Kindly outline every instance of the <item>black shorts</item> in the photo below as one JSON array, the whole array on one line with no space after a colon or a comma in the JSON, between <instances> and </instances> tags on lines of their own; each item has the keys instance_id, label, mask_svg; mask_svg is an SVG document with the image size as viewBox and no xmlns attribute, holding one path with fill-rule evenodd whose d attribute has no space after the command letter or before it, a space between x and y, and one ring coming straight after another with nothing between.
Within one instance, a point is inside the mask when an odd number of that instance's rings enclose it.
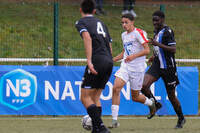
<instances>
[{"instance_id":1,"label":"black shorts","mask_svg":"<svg viewBox=\"0 0 200 133\"><path fill-rule=\"evenodd\" d=\"M104 89L106 84L108 81L112 72L113 65L113 61L109 59L101 59L99 60L97 59L93 62L92 62L96 71L99 73L96 75L93 74L88 71L88 66L86 67L84 75L82 80L82 84L81 87L87 89Z\"/></svg>"},{"instance_id":2,"label":"black shorts","mask_svg":"<svg viewBox=\"0 0 200 133\"><path fill-rule=\"evenodd\" d=\"M151 75L157 79L158 80L161 76L165 84L166 89L167 88L175 87L179 84L179 80L177 75L176 68L172 67L165 69L160 68L160 66L159 62L155 61L154 60L152 64L146 73Z\"/></svg>"}]
</instances>

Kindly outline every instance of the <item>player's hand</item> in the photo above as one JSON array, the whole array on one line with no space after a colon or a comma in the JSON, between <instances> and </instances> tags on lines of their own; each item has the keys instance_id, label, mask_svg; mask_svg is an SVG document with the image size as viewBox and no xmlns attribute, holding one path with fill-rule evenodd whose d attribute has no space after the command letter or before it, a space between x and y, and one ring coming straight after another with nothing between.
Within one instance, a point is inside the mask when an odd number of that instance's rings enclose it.
<instances>
[{"instance_id":1,"label":"player's hand","mask_svg":"<svg viewBox=\"0 0 200 133\"><path fill-rule=\"evenodd\" d=\"M154 60L154 56L152 56L148 59L148 63L150 63Z\"/></svg>"},{"instance_id":2,"label":"player's hand","mask_svg":"<svg viewBox=\"0 0 200 133\"><path fill-rule=\"evenodd\" d=\"M155 39L150 38L149 40L149 44L156 46L160 45L159 44Z\"/></svg>"},{"instance_id":3,"label":"player's hand","mask_svg":"<svg viewBox=\"0 0 200 133\"><path fill-rule=\"evenodd\" d=\"M95 75L99 74L98 73L94 68L94 67L91 61L88 61L87 65L88 63L88 67L91 73Z\"/></svg>"},{"instance_id":4,"label":"player's hand","mask_svg":"<svg viewBox=\"0 0 200 133\"><path fill-rule=\"evenodd\" d=\"M126 57L125 61L126 63L132 61L134 59L134 55L130 55Z\"/></svg>"},{"instance_id":5,"label":"player's hand","mask_svg":"<svg viewBox=\"0 0 200 133\"><path fill-rule=\"evenodd\" d=\"M151 38L149 38L149 44L153 45L153 39Z\"/></svg>"},{"instance_id":6,"label":"player's hand","mask_svg":"<svg viewBox=\"0 0 200 133\"><path fill-rule=\"evenodd\" d=\"M113 62L117 62L117 61L116 57L113 57Z\"/></svg>"}]
</instances>

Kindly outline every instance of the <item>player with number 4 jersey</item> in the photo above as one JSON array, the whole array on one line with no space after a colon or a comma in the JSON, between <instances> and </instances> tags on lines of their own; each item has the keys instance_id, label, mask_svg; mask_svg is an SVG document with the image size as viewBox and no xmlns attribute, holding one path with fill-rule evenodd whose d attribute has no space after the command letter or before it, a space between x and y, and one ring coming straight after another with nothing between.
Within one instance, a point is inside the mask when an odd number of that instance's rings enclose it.
<instances>
[{"instance_id":1,"label":"player with number 4 jersey","mask_svg":"<svg viewBox=\"0 0 200 133\"><path fill-rule=\"evenodd\" d=\"M76 23L76 27L78 31L82 34L82 32L89 32L90 35L92 40L92 57L95 57L101 55L101 56L105 56L109 59L112 60L111 52L110 49L110 45L109 45L112 41L111 37L110 36L107 28L105 24L100 20L92 15L87 15L87 16L82 18Z\"/></svg>"},{"instance_id":2,"label":"player with number 4 jersey","mask_svg":"<svg viewBox=\"0 0 200 133\"><path fill-rule=\"evenodd\" d=\"M112 56L111 51L112 51L111 46L111 38L110 36L107 28L103 22L97 18L96 19L93 15L95 12L95 4L93 0L83 0L81 4L80 13L81 11L82 18L77 22L76 23L76 27L80 34L83 40L87 59L87 66L82 80L81 91L81 101L83 104L92 120L92 133L110 133L110 132L103 123L101 116L102 109L100 100L100 96L103 89L104 89L107 82L112 72L113 64Z\"/></svg>"},{"instance_id":3,"label":"player with number 4 jersey","mask_svg":"<svg viewBox=\"0 0 200 133\"><path fill-rule=\"evenodd\" d=\"M102 76L98 78L103 78L103 77L105 78L101 80L87 79L88 66L87 65L86 71L83 82L82 87L87 87L94 88L98 87L99 88L104 88L105 86L105 84L108 80L112 71L112 67L108 73L104 73L107 72L102 69L103 68L107 66L105 65L112 66L113 66L112 56L111 51L112 51L111 46L111 44L112 40L110 36L107 28L103 22L97 18L90 14L91 15L87 15L79 20L76 24L76 27L80 34L81 36L83 32L88 32L92 40L92 53L91 60L92 58L92 63L99 74L96 76ZM94 80L93 81L92 83L87 83L92 81L88 81L90 80ZM102 84L97 86L95 84Z\"/></svg>"}]
</instances>

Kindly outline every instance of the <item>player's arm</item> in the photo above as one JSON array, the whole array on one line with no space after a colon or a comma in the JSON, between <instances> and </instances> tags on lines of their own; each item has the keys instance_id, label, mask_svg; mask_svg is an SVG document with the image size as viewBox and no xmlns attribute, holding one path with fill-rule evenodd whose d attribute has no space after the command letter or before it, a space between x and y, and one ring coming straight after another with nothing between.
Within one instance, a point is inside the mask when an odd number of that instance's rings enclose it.
<instances>
[{"instance_id":1,"label":"player's arm","mask_svg":"<svg viewBox=\"0 0 200 133\"><path fill-rule=\"evenodd\" d=\"M109 43L111 54L112 56L112 43Z\"/></svg>"},{"instance_id":2,"label":"player's arm","mask_svg":"<svg viewBox=\"0 0 200 133\"><path fill-rule=\"evenodd\" d=\"M150 44L155 45L153 46L157 46L167 51L169 51L173 53L177 52L176 51L176 46L174 45L169 46L167 45L162 44L158 42L154 39L150 39Z\"/></svg>"},{"instance_id":3,"label":"player's arm","mask_svg":"<svg viewBox=\"0 0 200 133\"><path fill-rule=\"evenodd\" d=\"M109 45L111 54L112 56L112 39L109 33L107 26L105 25L106 30L107 32L107 36L109 40Z\"/></svg>"},{"instance_id":4,"label":"player's arm","mask_svg":"<svg viewBox=\"0 0 200 133\"><path fill-rule=\"evenodd\" d=\"M94 75L98 74L96 70L95 70L93 65L92 62L92 40L88 32L82 32L82 36L84 43L85 50L87 61L87 63L88 67L92 74L96 74Z\"/></svg>"},{"instance_id":5,"label":"player's arm","mask_svg":"<svg viewBox=\"0 0 200 133\"><path fill-rule=\"evenodd\" d=\"M141 51L135 54L134 54L127 56L127 59L126 57L125 62L129 62L135 59L136 58L143 56L144 56L150 53L150 49L148 45L148 42L143 43L142 45L144 48L145 49Z\"/></svg>"},{"instance_id":6,"label":"player's arm","mask_svg":"<svg viewBox=\"0 0 200 133\"><path fill-rule=\"evenodd\" d=\"M123 59L124 52L124 48L123 51L112 59L114 60L112 61L116 62L122 59Z\"/></svg>"},{"instance_id":7,"label":"player's arm","mask_svg":"<svg viewBox=\"0 0 200 133\"><path fill-rule=\"evenodd\" d=\"M150 63L154 60L155 56L153 55L148 59L148 63Z\"/></svg>"}]
</instances>

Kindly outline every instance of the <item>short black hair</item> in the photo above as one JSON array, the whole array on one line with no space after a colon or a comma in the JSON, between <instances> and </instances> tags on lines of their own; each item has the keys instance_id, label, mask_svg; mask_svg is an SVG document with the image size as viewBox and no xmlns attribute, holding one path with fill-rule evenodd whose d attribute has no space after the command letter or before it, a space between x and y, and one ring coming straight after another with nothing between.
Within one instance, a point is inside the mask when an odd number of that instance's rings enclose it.
<instances>
[{"instance_id":1,"label":"short black hair","mask_svg":"<svg viewBox=\"0 0 200 133\"><path fill-rule=\"evenodd\" d=\"M81 3L81 7L83 12L86 13L92 14L92 13L95 8L95 2L92 0L83 0Z\"/></svg>"},{"instance_id":2,"label":"short black hair","mask_svg":"<svg viewBox=\"0 0 200 133\"><path fill-rule=\"evenodd\" d=\"M122 15L121 19L122 18L127 18L132 21L134 21L134 19L135 19L133 15L129 13Z\"/></svg>"},{"instance_id":3,"label":"short black hair","mask_svg":"<svg viewBox=\"0 0 200 133\"><path fill-rule=\"evenodd\" d=\"M157 16L161 18L165 18L165 16L164 12L163 12L159 10L157 11L155 11L152 16Z\"/></svg>"}]
</instances>

